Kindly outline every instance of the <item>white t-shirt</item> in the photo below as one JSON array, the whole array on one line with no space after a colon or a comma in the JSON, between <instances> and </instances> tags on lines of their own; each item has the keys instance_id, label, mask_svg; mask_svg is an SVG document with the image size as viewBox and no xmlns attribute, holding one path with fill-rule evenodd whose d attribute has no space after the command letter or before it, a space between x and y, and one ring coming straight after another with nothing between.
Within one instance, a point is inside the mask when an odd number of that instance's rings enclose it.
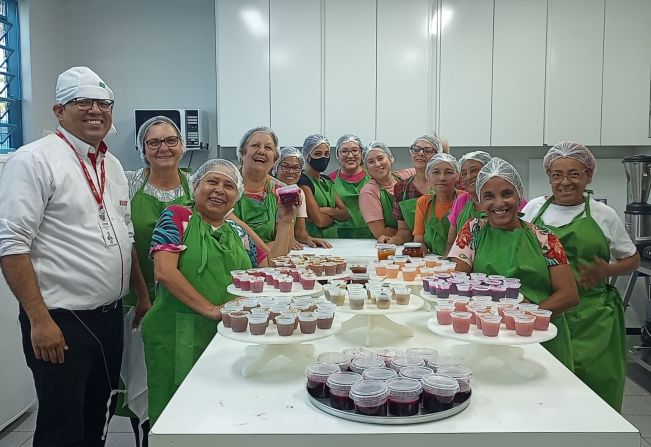
<instances>
[{"instance_id":1,"label":"white t-shirt","mask_svg":"<svg viewBox=\"0 0 651 447\"><path fill-rule=\"evenodd\" d=\"M610 249L611 259L621 259L634 255L637 251L635 246L628 235L622 221L613 209L606 204L590 199L590 207L591 215L598 225L608 241ZM550 204L542 217L543 222L547 225L556 227L565 225L571 222L575 217L583 212L585 207L584 203L574 206L565 206ZM546 197L543 196L530 200L522 211L525 215L524 220L531 221L537 216L547 199Z\"/></svg>"}]
</instances>

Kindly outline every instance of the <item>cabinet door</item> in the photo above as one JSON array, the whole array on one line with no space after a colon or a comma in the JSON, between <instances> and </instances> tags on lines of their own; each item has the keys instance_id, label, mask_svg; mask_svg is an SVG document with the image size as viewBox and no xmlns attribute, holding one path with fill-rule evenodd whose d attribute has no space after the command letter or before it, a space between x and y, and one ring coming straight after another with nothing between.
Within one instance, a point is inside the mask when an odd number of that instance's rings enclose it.
<instances>
[{"instance_id":1,"label":"cabinet door","mask_svg":"<svg viewBox=\"0 0 651 447\"><path fill-rule=\"evenodd\" d=\"M585 144L600 145L603 52L604 12L604 0L549 0L548 23L547 82L546 94L545 144L553 145L563 140L574 140Z\"/></svg>"},{"instance_id":2,"label":"cabinet door","mask_svg":"<svg viewBox=\"0 0 651 447\"><path fill-rule=\"evenodd\" d=\"M325 5L325 83L324 87L325 115L325 133L333 146L343 133L355 133L366 143L375 138L376 84L376 0L326 0Z\"/></svg>"},{"instance_id":3,"label":"cabinet door","mask_svg":"<svg viewBox=\"0 0 651 447\"><path fill-rule=\"evenodd\" d=\"M604 48L602 127L601 145L650 145L651 141L649 137L650 128L651 42L651 0L620 0L606 2Z\"/></svg>"},{"instance_id":4,"label":"cabinet door","mask_svg":"<svg viewBox=\"0 0 651 447\"><path fill-rule=\"evenodd\" d=\"M439 127L440 135L448 140L451 146L490 146L490 140L493 21L493 0L443 0L440 13L441 21L440 44Z\"/></svg>"},{"instance_id":5,"label":"cabinet door","mask_svg":"<svg viewBox=\"0 0 651 447\"><path fill-rule=\"evenodd\" d=\"M491 146L542 146L543 140L545 81L545 66L547 11L547 0L495 0L492 102L492 123Z\"/></svg>"},{"instance_id":6,"label":"cabinet door","mask_svg":"<svg viewBox=\"0 0 651 447\"><path fill-rule=\"evenodd\" d=\"M271 126L277 132L281 145L301 146L307 135L322 131L322 92L321 85L322 75L321 52L321 0L270 0L270 68Z\"/></svg>"},{"instance_id":7,"label":"cabinet door","mask_svg":"<svg viewBox=\"0 0 651 447\"><path fill-rule=\"evenodd\" d=\"M220 0L215 2L216 12L217 53L218 143L223 146L237 146L244 132L250 128L262 125L270 125L269 64L269 0Z\"/></svg>"},{"instance_id":8,"label":"cabinet door","mask_svg":"<svg viewBox=\"0 0 651 447\"><path fill-rule=\"evenodd\" d=\"M378 0L377 23L377 138L391 146L408 146L416 137L433 131L433 119L434 103L433 90L434 84L432 57L434 35L430 31L432 8L430 0Z\"/></svg>"}]
</instances>

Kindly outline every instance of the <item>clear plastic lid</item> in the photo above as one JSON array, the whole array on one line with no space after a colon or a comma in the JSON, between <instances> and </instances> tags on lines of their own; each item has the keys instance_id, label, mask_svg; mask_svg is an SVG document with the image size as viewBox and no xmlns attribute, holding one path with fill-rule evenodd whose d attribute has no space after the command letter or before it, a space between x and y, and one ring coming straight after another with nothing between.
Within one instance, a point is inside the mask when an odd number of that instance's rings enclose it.
<instances>
[{"instance_id":1,"label":"clear plastic lid","mask_svg":"<svg viewBox=\"0 0 651 447\"><path fill-rule=\"evenodd\" d=\"M365 348L359 347L354 347L343 350L343 354L346 355L349 359L353 359L369 357L377 357L375 353Z\"/></svg>"},{"instance_id":2,"label":"clear plastic lid","mask_svg":"<svg viewBox=\"0 0 651 447\"><path fill-rule=\"evenodd\" d=\"M392 369L384 367L372 367L365 369L362 373L363 379L374 380L385 381L399 377L396 371Z\"/></svg>"},{"instance_id":3,"label":"clear plastic lid","mask_svg":"<svg viewBox=\"0 0 651 447\"><path fill-rule=\"evenodd\" d=\"M389 390L386 383L382 381L368 380L364 380L357 383L352 386L349 395L355 402L363 406L374 406L383 404L386 400L389 394Z\"/></svg>"},{"instance_id":4,"label":"clear plastic lid","mask_svg":"<svg viewBox=\"0 0 651 447\"><path fill-rule=\"evenodd\" d=\"M411 355L409 356L401 356L393 358L391 362L391 367L397 371L398 371L405 367L414 366L424 366L425 362L423 358Z\"/></svg>"},{"instance_id":5,"label":"clear plastic lid","mask_svg":"<svg viewBox=\"0 0 651 447\"><path fill-rule=\"evenodd\" d=\"M529 311L531 314L537 317L551 317L552 311L544 309L533 309Z\"/></svg>"},{"instance_id":6,"label":"clear plastic lid","mask_svg":"<svg viewBox=\"0 0 651 447\"><path fill-rule=\"evenodd\" d=\"M437 374L432 374L424 376L421 380L422 389L433 394L447 396L451 396L457 393L460 389L459 383L454 378Z\"/></svg>"},{"instance_id":7,"label":"clear plastic lid","mask_svg":"<svg viewBox=\"0 0 651 447\"><path fill-rule=\"evenodd\" d=\"M340 352L324 352L317 357L317 362L328 363L332 363L337 364L344 369L348 368L350 363L350 359L344 354Z\"/></svg>"},{"instance_id":8,"label":"clear plastic lid","mask_svg":"<svg viewBox=\"0 0 651 447\"><path fill-rule=\"evenodd\" d=\"M327 363L317 362L308 365L305 370L305 373L308 378L312 380L325 383L328 377L332 374L340 372L340 368L337 364L331 363Z\"/></svg>"},{"instance_id":9,"label":"clear plastic lid","mask_svg":"<svg viewBox=\"0 0 651 447\"><path fill-rule=\"evenodd\" d=\"M438 351L434 350L436 349L428 348L414 347L412 348L408 348L405 352L406 355L411 355L424 358L427 357L434 356L438 356Z\"/></svg>"},{"instance_id":10,"label":"clear plastic lid","mask_svg":"<svg viewBox=\"0 0 651 447\"><path fill-rule=\"evenodd\" d=\"M384 367L384 360L378 357L364 357L362 358L356 358L351 361L350 369L355 372L362 373L365 369L373 367Z\"/></svg>"},{"instance_id":11,"label":"clear plastic lid","mask_svg":"<svg viewBox=\"0 0 651 447\"><path fill-rule=\"evenodd\" d=\"M398 400L406 398L417 398L422 391L420 380L409 378L400 377L398 378L391 379L386 382L389 392L390 398L398 398Z\"/></svg>"},{"instance_id":12,"label":"clear plastic lid","mask_svg":"<svg viewBox=\"0 0 651 447\"><path fill-rule=\"evenodd\" d=\"M440 367L449 366L460 366L465 358L458 356L440 355L436 358L427 358L427 366L435 369Z\"/></svg>"},{"instance_id":13,"label":"clear plastic lid","mask_svg":"<svg viewBox=\"0 0 651 447\"><path fill-rule=\"evenodd\" d=\"M418 242L408 242L404 243L404 245L405 248L420 248L422 247L422 243Z\"/></svg>"},{"instance_id":14,"label":"clear plastic lid","mask_svg":"<svg viewBox=\"0 0 651 447\"><path fill-rule=\"evenodd\" d=\"M469 381L472 375L472 373L470 369L464 366L440 366L437 370L437 374L451 377L458 380L464 380Z\"/></svg>"},{"instance_id":15,"label":"clear plastic lid","mask_svg":"<svg viewBox=\"0 0 651 447\"><path fill-rule=\"evenodd\" d=\"M427 375L434 373L433 369L427 367L421 366L423 367L415 366L411 366L409 367L405 367L400 370L400 376L406 378L418 380Z\"/></svg>"},{"instance_id":16,"label":"clear plastic lid","mask_svg":"<svg viewBox=\"0 0 651 447\"><path fill-rule=\"evenodd\" d=\"M313 312L299 312L298 317L299 321L303 321L307 322L311 321L315 321L317 318L316 314Z\"/></svg>"},{"instance_id":17,"label":"clear plastic lid","mask_svg":"<svg viewBox=\"0 0 651 447\"><path fill-rule=\"evenodd\" d=\"M343 395L348 396L349 393L353 385L363 380L362 375L354 372L338 372L330 375L327 380L326 384L330 389L331 393L338 395Z\"/></svg>"}]
</instances>

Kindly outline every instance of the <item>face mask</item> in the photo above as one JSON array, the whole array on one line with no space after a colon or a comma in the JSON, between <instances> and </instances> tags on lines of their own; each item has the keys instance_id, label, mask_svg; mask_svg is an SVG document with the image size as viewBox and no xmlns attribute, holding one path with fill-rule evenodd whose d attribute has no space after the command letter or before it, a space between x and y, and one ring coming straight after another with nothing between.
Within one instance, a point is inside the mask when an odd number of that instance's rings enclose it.
<instances>
[{"instance_id":1,"label":"face mask","mask_svg":"<svg viewBox=\"0 0 651 447\"><path fill-rule=\"evenodd\" d=\"M330 159L325 157L320 158L316 159L310 157L309 161L309 165L315 170L320 173L325 171L327 168L329 164Z\"/></svg>"}]
</instances>

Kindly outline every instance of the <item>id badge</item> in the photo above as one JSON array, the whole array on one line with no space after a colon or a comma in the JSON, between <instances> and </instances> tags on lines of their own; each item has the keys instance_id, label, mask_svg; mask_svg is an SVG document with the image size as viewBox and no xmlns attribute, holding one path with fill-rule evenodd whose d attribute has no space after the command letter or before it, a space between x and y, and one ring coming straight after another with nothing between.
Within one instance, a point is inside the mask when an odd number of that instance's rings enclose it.
<instances>
[{"instance_id":1,"label":"id badge","mask_svg":"<svg viewBox=\"0 0 651 447\"><path fill-rule=\"evenodd\" d=\"M102 234L103 239L107 247L108 246L113 246L118 244L117 239L114 233L111 225L109 221L105 221L99 223L100 230Z\"/></svg>"}]
</instances>

